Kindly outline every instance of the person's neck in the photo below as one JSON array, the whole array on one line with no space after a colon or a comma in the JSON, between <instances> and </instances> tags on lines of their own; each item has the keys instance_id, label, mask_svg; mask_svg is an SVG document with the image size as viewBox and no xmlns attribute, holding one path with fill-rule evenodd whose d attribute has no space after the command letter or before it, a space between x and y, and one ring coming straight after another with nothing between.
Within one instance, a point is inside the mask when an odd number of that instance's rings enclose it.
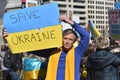
<instances>
[{"instance_id":1,"label":"person's neck","mask_svg":"<svg viewBox=\"0 0 120 80\"><path fill-rule=\"evenodd\" d=\"M63 48L63 51L67 53L69 51Z\"/></svg>"}]
</instances>

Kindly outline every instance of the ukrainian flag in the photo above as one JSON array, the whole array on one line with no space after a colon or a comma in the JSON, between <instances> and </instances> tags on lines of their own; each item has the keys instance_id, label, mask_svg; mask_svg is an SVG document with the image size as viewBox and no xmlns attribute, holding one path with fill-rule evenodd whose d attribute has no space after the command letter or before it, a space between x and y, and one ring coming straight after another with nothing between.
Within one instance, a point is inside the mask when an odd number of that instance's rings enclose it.
<instances>
[{"instance_id":1,"label":"ukrainian flag","mask_svg":"<svg viewBox=\"0 0 120 80\"><path fill-rule=\"evenodd\" d=\"M101 34L95 26L92 20L89 20L89 24L91 32L93 38L100 36Z\"/></svg>"},{"instance_id":2,"label":"ukrainian flag","mask_svg":"<svg viewBox=\"0 0 120 80\"><path fill-rule=\"evenodd\" d=\"M39 77L40 80L44 80L45 76L46 68L45 67L47 66L42 66L43 62L40 60L36 58L25 58L24 61L24 70L23 68L24 72L24 80L38 80ZM40 75L41 74L43 75Z\"/></svg>"}]
</instances>

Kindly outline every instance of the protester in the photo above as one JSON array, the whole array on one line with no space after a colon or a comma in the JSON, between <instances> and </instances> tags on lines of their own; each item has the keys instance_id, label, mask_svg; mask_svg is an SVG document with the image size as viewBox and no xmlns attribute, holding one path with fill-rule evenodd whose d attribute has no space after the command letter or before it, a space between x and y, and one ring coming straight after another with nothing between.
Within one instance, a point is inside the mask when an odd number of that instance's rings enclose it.
<instances>
[{"instance_id":1,"label":"protester","mask_svg":"<svg viewBox=\"0 0 120 80\"><path fill-rule=\"evenodd\" d=\"M12 53L8 45L6 38L8 35L4 27L3 30L2 34L4 42L4 46L2 46L2 50L6 51L5 52L5 56L3 58L3 67L7 69L4 69L2 72L2 74L3 80L20 80L20 73L23 67L22 62L22 53L16 54L12 54Z\"/></svg>"},{"instance_id":2,"label":"protester","mask_svg":"<svg viewBox=\"0 0 120 80\"><path fill-rule=\"evenodd\" d=\"M111 52L110 52L109 48L110 44L109 39L108 37L104 35L104 37L102 34L101 36L96 38L94 41L96 49L96 51L92 53L88 56L87 67L88 65L87 69L88 67L88 80L120 80L119 75L117 70L117 66L120 65L120 57L116 55Z\"/></svg>"},{"instance_id":3,"label":"protester","mask_svg":"<svg viewBox=\"0 0 120 80\"><path fill-rule=\"evenodd\" d=\"M21 0L21 7L24 8L26 7L26 0Z\"/></svg>"},{"instance_id":4,"label":"protester","mask_svg":"<svg viewBox=\"0 0 120 80\"><path fill-rule=\"evenodd\" d=\"M64 15L60 16L60 21L63 21L71 25L72 27L73 28L78 32L80 36L80 40L78 46L74 48L73 45L76 40L77 40L77 36L76 32L72 29L67 29L63 31L63 45L60 49L54 50L51 54L50 58L49 59L48 67L47 71L46 80L70 80L68 79L73 80L80 80L79 69L81 58L84 53L86 50L88 46L89 42L89 33L84 29L76 23L68 18Z\"/></svg>"},{"instance_id":5,"label":"protester","mask_svg":"<svg viewBox=\"0 0 120 80\"><path fill-rule=\"evenodd\" d=\"M87 61L88 55L94 52L95 52L95 49L96 51L93 41L95 40L90 40L89 45L87 49L82 57L81 64L80 63L81 68L80 73L80 80L87 80L87 73L88 75L87 70Z\"/></svg>"},{"instance_id":6,"label":"protester","mask_svg":"<svg viewBox=\"0 0 120 80\"><path fill-rule=\"evenodd\" d=\"M63 46L61 48L47 49L43 51L41 50L42 51L37 50L39 51L33 51L32 54L38 55L40 56L47 57L49 58L47 70L46 79L44 80L70 80L68 79L75 80L80 80L80 63L83 55L88 47L89 43L89 33L75 22L71 20L65 15L61 15L60 18L61 23L62 21L67 23L71 25L72 27L72 29L70 28L64 30L63 33ZM77 42L75 41L78 40L78 44L76 45L73 43ZM77 33L78 33L80 37L78 37Z\"/></svg>"},{"instance_id":7,"label":"protester","mask_svg":"<svg viewBox=\"0 0 120 80\"><path fill-rule=\"evenodd\" d=\"M2 80L10 80L8 73L9 73L9 68L6 68L3 63L4 55L5 57L5 52L7 48L6 49L6 45L2 45L1 48L0 58L1 62L1 70L2 74L1 75Z\"/></svg>"},{"instance_id":8,"label":"protester","mask_svg":"<svg viewBox=\"0 0 120 80\"><path fill-rule=\"evenodd\" d=\"M75 22L66 17L66 15L61 15L60 18L61 23L62 21L67 23L71 25L73 29L67 29L63 31L63 46L61 48L57 49L52 49L52 52L47 50L46 53L49 52L51 52L49 59L48 65L46 79L44 80L70 80L68 79L73 80L80 80L79 69L80 64L81 60L82 57L84 53L88 47L89 41L89 33ZM80 40L77 47L73 48L75 47L73 45L76 40L77 40L78 36L76 32L74 31L77 31L78 32L80 36ZM33 51L32 54L35 54L41 56L38 51ZM46 54L42 55L44 56L48 55Z\"/></svg>"},{"instance_id":9,"label":"protester","mask_svg":"<svg viewBox=\"0 0 120 80\"><path fill-rule=\"evenodd\" d=\"M112 46L111 52L114 53L118 53L116 52L120 53L120 41L118 40L114 40ZM120 54L119 53L119 55L120 55Z\"/></svg>"}]
</instances>

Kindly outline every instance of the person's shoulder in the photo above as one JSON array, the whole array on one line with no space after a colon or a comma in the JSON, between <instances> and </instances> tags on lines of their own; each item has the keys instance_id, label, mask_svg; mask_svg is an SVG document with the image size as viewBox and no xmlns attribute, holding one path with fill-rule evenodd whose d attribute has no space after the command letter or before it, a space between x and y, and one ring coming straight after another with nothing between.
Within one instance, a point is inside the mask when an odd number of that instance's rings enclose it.
<instances>
[{"instance_id":1,"label":"person's shoulder","mask_svg":"<svg viewBox=\"0 0 120 80\"><path fill-rule=\"evenodd\" d=\"M120 52L120 48L115 48L109 51L113 53Z\"/></svg>"}]
</instances>

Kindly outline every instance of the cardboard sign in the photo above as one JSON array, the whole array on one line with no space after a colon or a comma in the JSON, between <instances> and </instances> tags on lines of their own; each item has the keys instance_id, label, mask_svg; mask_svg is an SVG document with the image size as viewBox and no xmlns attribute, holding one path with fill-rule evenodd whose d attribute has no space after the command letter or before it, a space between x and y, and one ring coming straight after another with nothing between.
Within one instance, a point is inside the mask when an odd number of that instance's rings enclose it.
<instances>
[{"instance_id":1,"label":"cardboard sign","mask_svg":"<svg viewBox=\"0 0 120 80\"><path fill-rule=\"evenodd\" d=\"M7 38L8 43L13 54L17 53L25 52L29 51L40 50L51 48L60 47L62 46L62 29L61 25L59 21L59 12L58 5L55 3L50 3L52 4L48 4L40 6L28 8L22 9L15 11L7 13L4 16L4 26L9 34L9 36Z\"/></svg>"},{"instance_id":2,"label":"cardboard sign","mask_svg":"<svg viewBox=\"0 0 120 80\"><path fill-rule=\"evenodd\" d=\"M57 25L55 26L54 26L43 28L39 30L39 29L24 31L25 32L20 32L9 34L9 37L7 37L7 40L12 52L13 53L17 53L30 51L39 50L51 48L57 47L61 47L62 45L62 29L61 25Z\"/></svg>"},{"instance_id":3,"label":"cardboard sign","mask_svg":"<svg viewBox=\"0 0 120 80\"><path fill-rule=\"evenodd\" d=\"M108 19L109 23L110 35L112 39L120 39L120 10L119 9L115 9L113 10L109 10L108 13Z\"/></svg>"},{"instance_id":4,"label":"cardboard sign","mask_svg":"<svg viewBox=\"0 0 120 80\"><path fill-rule=\"evenodd\" d=\"M5 13L4 16L3 20L4 24L4 26L6 29L8 33L19 32L29 30L41 28L49 26L57 25L60 24L59 19L59 14L60 16L59 12L58 5L57 3L50 3L52 4L48 4L40 6L39 6L28 8L18 10L11 12Z\"/></svg>"}]
</instances>

